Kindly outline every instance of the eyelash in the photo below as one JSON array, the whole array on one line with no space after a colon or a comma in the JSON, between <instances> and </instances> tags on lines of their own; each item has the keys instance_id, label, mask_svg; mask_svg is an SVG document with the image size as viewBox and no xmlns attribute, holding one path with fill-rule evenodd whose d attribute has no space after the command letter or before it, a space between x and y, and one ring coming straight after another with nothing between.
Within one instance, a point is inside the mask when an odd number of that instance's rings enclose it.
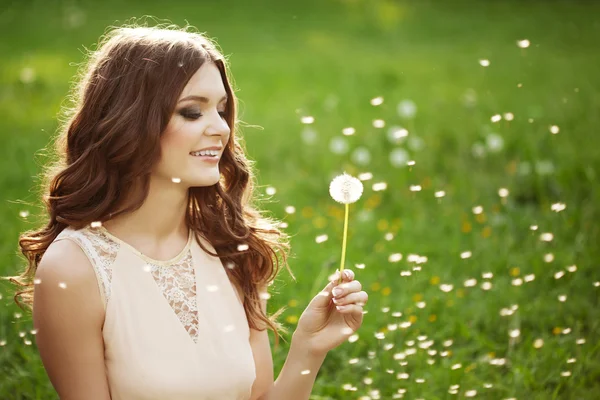
<instances>
[{"instance_id":1,"label":"eyelash","mask_svg":"<svg viewBox=\"0 0 600 400\"><path fill-rule=\"evenodd\" d=\"M185 118L191 120L195 120L203 116L203 114L202 113L194 112L188 112L190 111L183 109L185 110L181 110L179 114ZM219 112L219 115L223 118L227 117L226 116L226 112Z\"/></svg>"}]
</instances>

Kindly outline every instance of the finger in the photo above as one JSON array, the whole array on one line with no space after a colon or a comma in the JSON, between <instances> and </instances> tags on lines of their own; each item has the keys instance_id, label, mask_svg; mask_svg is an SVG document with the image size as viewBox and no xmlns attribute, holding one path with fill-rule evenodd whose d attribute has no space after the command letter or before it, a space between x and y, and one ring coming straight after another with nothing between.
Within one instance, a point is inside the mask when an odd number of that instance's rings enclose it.
<instances>
[{"instance_id":1,"label":"finger","mask_svg":"<svg viewBox=\"0 0 600 400\"><path fill-rule=\"evenodd\" d=\"M355 304L347 304L349 305L337 306L336 307L337 311L343 314L362 314L363 312L363 307L359 305Z\"/></svg>"},{"instance_id":2,"label":"finger","mask_svg":"<svg viewBox=\"0 0 600 400\"><path fill-rule=\"evenodd\" d=\"M337 305L358 304L363 306L367 303L368 299L368 295L365 291L361 291L356 293L351 293L338 299L333 297L333 303Z\"/></svg>"},{"instance_id":3,"label":"finger","mask_svg":"<svg viewBox=\"0 0 600 400\"><path fill-rule=\"evenodd\" d=\"M352 280L354 281L343 283L341 284L336 286L333 291L333 295L337 298L343 297L344 296L350 293L362 291L362 286L359 280Z\"/></svg>"},{"instance_id":4,"label":"finger","mask_svg":"<svg viewBox=\"0 0 600 400\"><path fill-rule=\"evenodd\" d=\"M337 285L338 282L340 277L340 273L339 269L335 271L335 273L329 276L328 279L330 282Z\"/></svg>"},{"instance_id":5,"label":"finger","mask_svg":"<svg viewBox=\"0 0 600 400\"><path fill-rule=\"evenodd\" d=\"M352 270L348 269L344 269L343 274L343 281L345 282L349 282L353 280L355 276L355 274Z\"/></svg>"}]
</instances>

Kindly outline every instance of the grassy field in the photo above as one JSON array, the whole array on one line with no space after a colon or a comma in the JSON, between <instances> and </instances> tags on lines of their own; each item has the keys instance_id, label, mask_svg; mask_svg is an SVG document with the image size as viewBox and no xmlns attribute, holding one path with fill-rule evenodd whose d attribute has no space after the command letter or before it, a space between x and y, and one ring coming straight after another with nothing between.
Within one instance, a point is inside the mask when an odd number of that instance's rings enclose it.
<instances>
[{"instance_id":1,"label":"grassy field","mask_svg":"<svg viewBox=\"0 0 600 400\"><path fill-rule=\"evenodd\" d=\"M600 138L600 78L599 7L591 2L415 1L364 0L283 2L217 1L40 2L5 2L0 7L0 218L0 275L14 275L24 265L16 250L19 232L36 226L39 203L35 179L47 157L45 148L57 128L56 118L85 47L91 48L107 26L148 14L184 25L186 21L217 39L231 63L246 126L242 130L250 158L255 160L264 207L288 224L286 231L293 235L291 267L297 278L296 283L284 271L272 288L269 312L288 306L281 318L292 332L300 313L339 265L344 210L328 196L330 178L345 171L355 175L370 172L362 198L351 207L347 263L370 296L364 323L357 335L328 355L315 384L312 399L549 399L600 399L600 249ZM0 291L0 399L56 399L36 351L31 319L13 304L9 286L3 282ZM284 343L274 354L276 376L288 352ZM285 207L294 205L296 212L288 215ZM309 115L315 119L310 125L302 122ZM356 129L353 135L342 134L349 127Z\"/></svg>"}]
</instances>

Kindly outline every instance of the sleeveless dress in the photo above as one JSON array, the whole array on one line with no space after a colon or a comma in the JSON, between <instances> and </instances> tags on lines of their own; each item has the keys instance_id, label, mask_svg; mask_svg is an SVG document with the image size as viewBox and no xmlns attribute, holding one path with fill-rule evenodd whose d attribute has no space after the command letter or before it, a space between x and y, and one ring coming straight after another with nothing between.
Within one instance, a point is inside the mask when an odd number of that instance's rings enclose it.
<instances>
[{"instance_id":1,"label":"sleeveless dress","mask_svg":"<svg viewBox=\"0 0 600 400\"><path fill-rule=\"evenodd\" d=\"M249 340L250 331L242 302L229 279L220 258L209 255L201 248L191 229L186 247L175 257L166 261L153 260L101 227L88 226L81 229L65 228L55 240L72 240L85 252L95 271L99 290L106 311L103 332L105 351L105 366L112 400L246 400L250 398L252 385L256 377L253 355ZM204 247L215 253L214 247L201 236Z\"/></svg>"}]
</instances>

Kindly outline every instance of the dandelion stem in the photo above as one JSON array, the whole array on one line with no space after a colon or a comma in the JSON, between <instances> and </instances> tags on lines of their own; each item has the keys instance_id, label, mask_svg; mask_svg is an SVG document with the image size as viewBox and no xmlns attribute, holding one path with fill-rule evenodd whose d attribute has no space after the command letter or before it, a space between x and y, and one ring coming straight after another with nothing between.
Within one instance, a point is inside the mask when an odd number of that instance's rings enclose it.
<instances>
[{"instance_id":1,"label":"dandelion stem","mask_svg":"<svg viewBox=\"0 0 600 400\"><path fill-rule=\"evenodd\" d=\"M349 205L347 202L345 205L345 211L344 230L343 234L342 253L341 260L340 273L339 282L341 282L343 278L343 275L342 275L344 268L346 249L347 237L348 223Z\"/></svg>"}]
</instances>

